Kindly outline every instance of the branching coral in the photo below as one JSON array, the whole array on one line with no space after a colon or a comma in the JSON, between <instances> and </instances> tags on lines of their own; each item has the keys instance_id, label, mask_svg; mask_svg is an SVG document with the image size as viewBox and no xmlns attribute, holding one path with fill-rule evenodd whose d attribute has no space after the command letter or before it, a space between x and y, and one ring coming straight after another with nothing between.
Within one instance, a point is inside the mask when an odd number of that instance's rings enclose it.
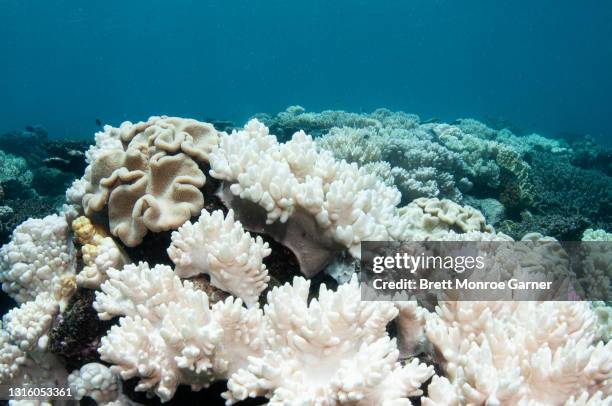
<instances>
[{"instance_id":1,"label":"branching coral","mask_svg":"<svg viewBox=\"0 0 612 406\"><path fill-rule=\"evenodd\" d=\"M8 335L9 339L23 351L29 351L33 349L38 349L43 350L47 347L48 338L46 334L50 328L51 324L59 309L58 303L53 298L50 294L45 292L38 295L35 300L24 303L20 306L12 309L3 317L3 325Z\"/></svg>"},{"instance_id":2,"label":"branching coral","mask_svg":"<svg viewBox=\"0 0 612 406\"><path fill-rule=\"evenodd\" d=\"M0 383L66 385L66 372L53 352L67 357L72 373L67 381L79 399L87 396L107 406L132 403L122 392L120 379L134 379L136 390L169 402L180 384L199 390L218 380L228 381L224 397L228 405L253 397L266 396L271 405L411 405L435 371L414 356L434 360L443 376L434 376L420 404L425 406L494 405L603 405L612 403L612 348L609 340L609 308L569 302L439 302L434 314L413 302L364 302L356 275L362 240L512 241L507 235L497 234L478 210L440 197L448 196L459 201L472 186L478 197L507 188L505 182L533 181L529 163L541 167L531 149L563 158L572 152L534 135L523 141L507 130L495 131L475 121L462 120L457 124L421 123L416 116L379 110L367 115L328 111L317 116L294 107L270 121L281 136L294 135L283 144L257 119L229 135L194 120L154 116L146 122L104 128L87 154L87 173L67 191L74 235L70 235L65 217L56 216L26 222L16 230L12 242L0 250L0 277L4 289L22 305L4 316L0 337ZM264 259L275 272L282 271L284 249L266 259L276 245L244 230L269 236L295 253L303 274L312 276L327 266L327 273L311 281L298 277L269 291L262 309L259 298L269 281ZM567 260L554 240L538 234L528 234L528 241L542 241L542 252L514 265L545 274ZM85 298L55 317L76 286L75 281L90 289L78 291ZM611 265L597 256L587 266L591 277ZM132 263L112 236L120 238L134 256L158 263ZM467 199L496 213L501 212L498 201ZM319 133L330 132L317 144L297 126ZM212 285L225 291L223 301L207 297ZM92 334L65 334L75 326L92 326ZM334 292L321 282L331 275L341 284ZM148 251L166 246L170 237L169 258ZM400 197L398 186L407 200L425 195L398 209ZM584 239L606 239L605 233L588 231ZM175 230L143 241L146 233ZM72 239L81 250L80 262L73 253ZM203 188L207 169L215 181ZM596 288L608 288L604 273ZM542 189L541 175L532 186ZM74 342L77 351L63 351Z\"/></svg>"},{"instance_id":3,"label":"branching coral","mask_svg":"<svg viewBox=\"0 0 612 406\"><path fill-rule=\"evenodd\" d=\"M271 253L268 244L263 242L262 237L252 238L249 233L244 231L240 222L234 221L234 214L231 209L225 218L222 211L218 210L210 214L204 209L196 223L185 222L177 231L172 233L172 245L168 248L168 253L171 259L176 265L175 272L182 278L192 277L204 273L210 276L212 285L243 299L246 304L251 306L257 303L259 295L267 286L269 279L266 267L263 263L263 259Z\"/></svg>"},{"instance_id":4,"label":"branching coral","mask_svg":"<svg viewBox=\"0 0 612 406\"><path fill-rule=\"evenodd\" d=\"M191 385L194 391L210 384L212 378L213 354L215 346L221 341L223 332L213 317L206 294L195 289L189 280L182 282L169 267L160 265L150 269L145 262L138 265L127 265L122 271L112 270L108 272L109 280L101 285L102 292L97 293L94 305L101 319L107 319L115 315L122 315L118 326L113 326L107 336L102 339L99 350L102 360L115 364L111 369L125 379L140 377L136 390L154 393L164 402L172 398L179 384Z\"/></svg>"},{"instance_id":5,"label":"branching coral","mask_svg":"<svg viewBox=\"0 0 612 406\"><path fill-rule=\"evenodd\" d=\"M157 232L176 228L201 210L204 202L200 188L205 184L205 177L197 163L206 163L210 151L217 141L217 133L211 125L188 119L160 117L151 117L148 121L135 124L126 121L119 128L105 127L104 132L96 135L96 144L88 151L87 156L90 164L85 173L86 187L82 199L85 214L91 216L108 206L108 215L111 233L119 238L128 246L137 246L148 231ZM81 194L82 183L75 183L69 196L73 199Z\"/></svg>"},{"instance_id":6,"label":"branching coral","mask_svg":"<svg viewBox=\"0 0 612 406\"><path fill-rule=\"evenodd\" d=\"M76 288L75 275L75 263L74 250L69 235L69 228L64 216L51 215L41 219L29 219L15 229L11 241L0 249L0 280L3 290L19 303L35 299L39 294L47 292L60 303L62 309Z\"/></svg>"},{"instance_id":7,"label":"branching coral","mask_svg":"<svg viewBox=\"0 0 612 406\"><path fill-rule=\"evenodd\" d=\"M610 396L610 385L612 345L595 342L597 331L596 318L587 302L495 302L444 302L427 318L426 327L427 336L442 357L444 369L453 389L453 395L446 394L448 400L432 399L427 404L453 404L451 398L459 399L461 404L563 404L577 398L585 399L591 396ZM447 384L437 381L430 395L434 397L441 395L439 387Z\"/></svg>"},{"instance_id":8,"label":"branching coral","mask_svg":"<svg viewBox=\"0 0 612 406\"><path fill-rule=\"evenodd\" d=\"M389 302L361 302L359 286L355 277L349 284L341 285L336 293L321 285L318 298L308 303L310 282L296 276L292 284L274 288L268 295L268 303L264 308L267 329L266 334L267 347L262 356L249 358L248 366L230 377L228 384L229 393L225 394L229 404L249 397L265 395L270 398L270 405L281 405L289 402L303 404L337 404L344 403L368 405L389 402L407 402L409 396L421 394L418 387L433 374L433 369L415 361L403 366L398 361L399 352L394 341L388 338L385 327L397 314L396 308Z\"/></svg>"},{"instance_id":9,"label":"branching coral","mask_svg":"<svg viewBox=\"0 0 612 406\"><path fill-rule=\"evenodd\" d=\"M396 207L401 197L398 191L385 185L375 177L367 174L364 170L343 161L335 161L329 152L318 152L311 137L302 132L295 133L291 141L280 145L275 137L269 134L268 128L256 120L251 120L243 130L222 136L219 145L210 155L211 176L228 182L230 195L225 195L225 200L236 209L240 219L247 228L267 232L293 250L300 261L301 269L306 275L311 275L321 270L330 257L325 254L338 249L334 245L346 247L355 256L359 255L360 241L365 240L381 240L389 237L388 228L392 226ZM267 227L263 224L256 225L248 224L232 197L254 203L265 210ZM319 245L311 249L307 257L303 250L308 240ZM311 254L318 249L322 254Z\"/></svg>"}]
</instances>

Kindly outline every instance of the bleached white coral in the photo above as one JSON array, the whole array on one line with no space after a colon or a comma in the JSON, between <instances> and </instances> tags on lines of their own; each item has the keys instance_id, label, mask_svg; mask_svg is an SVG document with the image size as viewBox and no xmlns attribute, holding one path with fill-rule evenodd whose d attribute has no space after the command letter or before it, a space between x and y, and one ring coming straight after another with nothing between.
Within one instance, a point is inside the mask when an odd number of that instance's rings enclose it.
<instances>
[{"instance_id":1,"label":"bleached white coral","mask_svg":"<svg viewBox=\"0 0 612 406\"><path fill-rule=\"evenodd\" d=\"M366 405L375 404L394 404L391 402L407 402L409 396L420 394L419 386L432 375L433 369L415 361L403 367L398 361L399 352L394 340L389 339L385 329L388 322L398 314L392 303L382 302L361 302L358 281L354 277L349 284L340 285L336 293L321 285L318 297L308 303L310 282L302 278L295 277L292 285L287 284L273 289L268 295L268 303L264 308L267 329L266 334L267 347L262 356L249 357L248 366L231 376L228 382L228 391L224 395L228 404L254 396L268 396L271 405L296 404L334 404L345 403Z\"/></svg>"},{"instance_id":2,"label":"bleached white coral","mask_svg":"<svg viewBox=\"0 0 612 406\"><path fill-rule=\"evenodd\" d=\"M35 299L40 294L45 292L50 293L55 300L59 301L61 309L65 306L76 287L75 278L75 260L72 243L69 236L69 228L65 218L54 214L41 219L29 219L21 224L14 230L11 241L0 249L0 280L3 290L19 303Z\"/></svg>"},{"instance_id":3,"label":"bleached white coral","mask_svg":"<svg viewBox=\"0 0 612 406\"><path fill-rule=\"evenodd\" d=\"M604 230L600 229L595 230L593 229L588 229L586 230L585 230L582 237L582 241L612 241L612 233L608 233Z\"/></svg>"},{"instance_id":4,"label":"bleached white coral","mask_svg":"<svg viewBox=\"0 0 612 406\"><path fill-rule=\"evenodd\" d=\"M473 232L490 233L494 231L493 227L487 224L483 215L477 210L469 206L462 206L447 199L427 198L420 198L415 200L408 205L399 209L399 218L392 232L393 238L399 241L435 240L442 238L452 231L463 233Z\"/></svg>"},{"instance_id":5,"label":"bleached white coral","mask_svg":"<svg viewBox=\"0 0 612 406\"><path fill-rule=\"evenodd\" d=\"M243 130L227 135L222 135L219 145L209 156L212 176L230 183L229 189L233 195L257 204L266 210L268 225L278 221L284 223L300 209L314 219L322 236L328 235L333 241L349 249L354 256L358 256L361 240L381 240L389 237L388 229L393 224L395 209L401 197L397 189L388 187L378 179L364 170L343 161L337 162L328 151L318 151L311 137L302 132L295 133L290 141L280 145L275 137L269 134L268 128L256 120L251 120Z\"/></svg>"},{"instance_id":6,"label":"bleached white coral","mask_svg":"<svg viewBox=\"0 0 612 406\"><path fill-rule=\"evenodd\" d=\"M84 216L80 216L72 222L72 228L77 241L82 245L81 250L83 263L83 267L76 277L77 284L82 287L93 289L97 289L107 278L107 271L112 268L119 269L130 261L126 253L119 246L111 236L110 238L102 226L93 224L90 219Z\"/></svg>"},{"instance_id":7,"label":"bleached white coral","mask_svg":"<svg viewBox=\"0 0 612 406\"><path fill-rule=\"evenodd\" d=\"M128 262L127 256L122 252L114 240L110 237L105 237L96 245L90 244L83 246L82 250L84 266L82 270L77 274L77 285L96 290L106 279L107 271L112 268L119 268Z\"/></svg>"},{"instance_id":8,"label":"bleached white coral","mask_svg":"<svg viewBox=\"0 0 612 406\"><path fill-rule=\"evenodd\" d=\"M214 353L214 363L213 370L217 379L227 379L233 374L248 365L248 358L252 356L261 356L265 347L267 332L262 310L258 307L244 308L241 299L235 299L230 296L224 301L217 302L212 308L213 317L223 331L223 339L218 343Z\"/></svg>"},{"instance_id":9,"label":"bleached white coral","mask_svg":"<svg viewBox=\"0 0 612 406\"><path fill-rule=\"evenodd\" d=\"M97 292L94 306L102 320L117 315L124 315L103 339L98 350L103 360L113 364L112 371L119 374L124 379L140 377L136 390L157 394L163 402L172 398L179 384L191 385L193 390L197 390L211 383L214 347L222 340L222 330L212 316L206 293L198 290L188 281L181 281L168 266L158 265L151 270L145 262L138 265L127 265L122 271L112 270L108 272L109 279L101 285L102 292Z\"/></svg>"},{"instance_id":10,"label":"bleached white coral","mask_svg":"<svg viewBox=\"0 0 612 406\"><path fill-rule=\"evenodd\" d=\"M263 259L271 253L268 244L263 242L261 237L252 238L250 234L244 231L240 222L234 220L234 213L231 209L225 218L222 211L218 210L211 214L204 209L196 223L186 222L176 231L172 233L172 243L168 250L169 257L176 264L175 271L180 278L188 278L203 273L209 275L212 285L243 299L248 306L256 304L260 293L266 288L269 278Z\"/></svg>"},{"instance_id":11,"label":"bleached white coral","mask_svg":"<svg viewBox=\"0 0 612 406\"><path fill-rule=\"evenodd\" d=\"M67 378L67 382L71 390L71 394L76 400L80 400L86 396L96 401L98 405L107 405L119 401L124 404L129 404L128 400L120 393L120 383L118 377L113 373L109 367L99 363L89 363L84 365L79 369L72 372Z\"/></svg>"},{"instance_id":12,"label":"bleached white coral","mask_svg":"<svg viewBox=\"0 0 612 406\"><path fill-rule=\"evenodd\" d=\"M427 311L418 305L416 301L398 301L394 303L399 310L399 314L395 321L398 331L398 345L400 352L403 356L417 354L426 341L425 332L425 319Z\"/></svg>"},{"instance_id":13,"label":"bleached white coral","mask_svg":"<svg viewBox=\"0 0 612 406\"><path fill-rule=\"evenodd\" d=\"M462 404L563 404L573 398L587 398L602 390L605 398L610 396L610 379L612 372L612 346L601 342L595 343L597 328L595 317L588 304L583 302L441 302L435 313L428 315L426 326L427 336L442 357L444 370ZM432 400L426 405L435 405Z\"/></svg>"},{"instance_id":14,"label":"bleached white coral","mask_svg":"<svg viewBox=\"0 0 612 406\"><path fill-rule=\"evenodd\" d=\"M58 312L59 306L49 293L44 292L38 295L35 300L23 303L21 306L11 309L8 313L3 316L3 325L11 341L23 351L28 351L36 348L40 350L44 350L47 344L48 338L46 334L50 328L54 318Z\"/></svg>"},{"instance_id":15,"label":"bleached white coral","mask_svg":"<svg viewBox=\"0 0 612 406\"><path fill-rule=\"evenodd\" d=\"M3 328L0 331L0 383L5 384L11 381L17 377L21 367L26 361L26 354L14 343L10 339L9 333Z\"/></svg>"}]
</instances>

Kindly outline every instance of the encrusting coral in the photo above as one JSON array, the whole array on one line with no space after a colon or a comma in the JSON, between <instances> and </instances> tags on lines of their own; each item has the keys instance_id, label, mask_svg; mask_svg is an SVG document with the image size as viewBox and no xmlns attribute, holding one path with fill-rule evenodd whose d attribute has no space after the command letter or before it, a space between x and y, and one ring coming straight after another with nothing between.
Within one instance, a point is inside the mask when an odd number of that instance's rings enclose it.
<instances>
[{"instance_id":1,"label":"encrusting coral","mask_svg":"<svg viewBox=\"0 0 612 406\"><path fill-rule=\"evenodd\" d=\"M262 237L252 238L249 233L244 231L240 223L234 221L234 214L231 209L225 218L222 211L218 210L210 214L204 209L196 223L186 222L176 231L172 233L172 243L168 250L169 256L176 266L175 271L180 278L188 278L203 273L209 275L212 285L242 299L249 307L257 303L259 295L267 286L269 279L263 259L271 253L268 244L263 242Z\"/></svg>"}]
</instances>

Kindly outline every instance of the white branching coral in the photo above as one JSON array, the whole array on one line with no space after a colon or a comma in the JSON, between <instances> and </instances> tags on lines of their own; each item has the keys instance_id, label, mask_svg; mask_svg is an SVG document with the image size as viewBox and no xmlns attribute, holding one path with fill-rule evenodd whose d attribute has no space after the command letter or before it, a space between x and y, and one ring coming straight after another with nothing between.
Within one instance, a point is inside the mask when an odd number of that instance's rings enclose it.
<instances>
[{"instance_id":1,"label":"white branching coral","mask_svg":"<svg viewBox=\"0 0 612 406\"><path fill-rule=\"evenodd\" d=\"M308 303L310 282L302 278L295 277L293 283L274 288L268 295L268 303L264 308L264 316L266 323L266 348L261 356L253 356L248 359L248 366L232 375L228 382L228 392L224 394L228 404L254 396L265 396L270 398L270 405L297 404L319 405L345 403L366 405L399 402L410 404L407 397L420 394L419 386L433 374L433 369L415 361L402 367L398 361L399 353L394 340L389 339L385 327L398 313L392 303L380 302L361 302L358 281L354 277L349 284L341 285L335 293L321 285L318 297Z\"/></svg>"},{"instance_id":2,"label":"white branching coral","mask_svg":"<svg viewBox=\"0 0 612 406\"><path fill-rule=\"evenodd\" d=\"M196 223L186 222L176 231L172 233L172 243L168 250L169 257L176 264L175 271L180 278L187 278L202 274L210 275L211 285L241 298L249 307L257 303L260 293L266 288L269 277L263 259L271 253L268 244L263 242L260 236L253 238L249 233L244 231L240 222L234 220L234 213L231 209L225 218L222 211L218 210L211 214L204 209Z\"/></svg>"},{"instance_id":3,"label":"white branching coral","mask_svg":"<svg viewBox=\"0 0 612 406\"><path fill-rule=\"evenodd\" d=\"M535 405L564 404L574 404L575 400L602 396L607 399L611 396L612 356L612 345L596 342L597 332L596 317L586 302L442 302L435 312L427 316L426 330L427 336L442 357L444 370L453 390L444 395L439 389L449 383L436 381L426 405L453 404L450 399L459 399L461 404L531 404ZM440 400L441 395L446 396L445 400Z\"/></svg>"},{"instance_id":4,"label":"white branching coral","mask_svg":"<svg viewBox=\"0 0 612 406\"><path fill-rule=\"evenodd\" d=\"M390 238L388 229L394 224L396 206L401 198L399 190L387 186L375 176L368 174L365 169L359 169L357 165L335 160L330 152L317 150L312 138L303 132L296 132L290 141L281 145L264 124L252 119L243 130L222 135L219 144L209 155L212 176L227 182L229 190L233 196L256 204L265 210L267 225L279 222L287 225L283 228L270 226L266 231L279 241L295 232L303 240L316 240L322 250L334 251L336 245L349 249L352 255L358 257L361 240L382 240ZM319 272L329 258L325 258L314 265L300 267L307 276ZM294 250L300 262L308 262L291 241L280 241ZM303 231L296 232L291 228L296 222Z\"/></svg>"},{"instance_id":5,"label":"white branching coral","mask_svg":"<svg viewBox=\"0 0 612 406\"><path fill-rule=\"evenodd\" d=\"M19 303L23 303L34 299L41 293L50 293L54 300L58 301L62 310L76 288L75 275L75 259L73 246L69 234L69 227L64 217L59 215L51 215L41 219L29 219L20 225L14 230L11 241L0 249L0 280L3 290Z\"/></svg>"},{"instance_id":6,"label":"white branching coral","mask_svg":"<svg viewBox=\"0 0 612 406\"><path fill-rule=\"evenodd\" d=\"M123 315L117 326L113 326L107 336L102 338L99 350L102 360L114 364L112 371L118 373L124 379L141 378L135 390L155 393L163 402L171 399L179 384L191 385L194 391L210 384L212 378L213 354L214 348L222 340L222 330L212 316L206 293L195 289L190 281L181 281L168 266L158 265L151 270L145 262L138 265L128 265L121 271L109 270L109 280L101 285L102 292L97 292L94 306L102 320L117 315Z\"/></svg>"},{"instance_id":7,"label":"white branching coral","mask_svg":"<svg viewBox=\"0 0 612 406\"><path fill-rule=\"evenodd\" d=\"M247 366L249 356L261 356L265 347L266 325L264 321L263 313L259 307L245 308L241 299L235 299L230 296L224 301L217 302L212 308L213 317L223 331L223 338L215 348L214 359L214 372L217 379L227 379L239 370Z\"/></svg>"}]
</instances>

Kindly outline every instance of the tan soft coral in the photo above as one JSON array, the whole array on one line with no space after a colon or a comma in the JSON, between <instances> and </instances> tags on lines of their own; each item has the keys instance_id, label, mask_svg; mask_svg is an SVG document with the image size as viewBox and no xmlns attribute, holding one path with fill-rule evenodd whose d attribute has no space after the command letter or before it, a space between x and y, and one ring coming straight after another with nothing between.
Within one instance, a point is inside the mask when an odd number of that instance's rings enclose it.
<instances>
[{"instance_id":1,"label":"tan soft coral","mask_svg":"<svg viewBox=\"0 0 612 406\"><path fill-rule=\"evenodd\" d=\"M206 179L198 164L207 164L209 152L218 140L217 132L211 125L190 119L159 117L152 117L148 121L135 124L126 121L118 129L106 125L104 133L96 135L97 143L87 153L90 163L85 175L86 191L82 200L85 214L90 217L108 206L110 232L121 239L127 246L137 246L148 231L159 232L177 228L202 209L204 202L201 191Z\"/></svg>"}]
</instances>

